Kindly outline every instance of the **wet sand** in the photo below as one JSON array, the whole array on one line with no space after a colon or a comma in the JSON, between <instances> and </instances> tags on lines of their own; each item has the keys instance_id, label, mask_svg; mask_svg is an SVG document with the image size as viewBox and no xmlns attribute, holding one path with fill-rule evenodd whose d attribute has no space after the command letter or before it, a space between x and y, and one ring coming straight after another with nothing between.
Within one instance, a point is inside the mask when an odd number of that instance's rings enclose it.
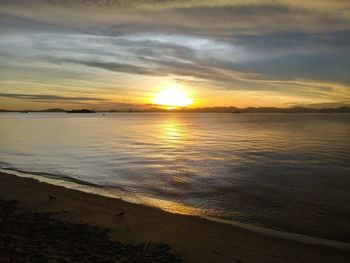
<instances>
[{"instance_id":1,"label":"wet sand","mask_svg":"<svg viewBox=\"0 0 350 263\"><path fill-rule=\"evenodd\" d=\"M172 253L180 256L183 262L300 262L350 262L350 244L340 248L332 247L327 244L315 243L307 239L303 242L243 228L238 226L216 222L202 218L168 213L152 207L128 203L119 199L110 198L82 192L41 182L34 179L18 177L14 175L0 173L0 200L19 200L16 204L16 214L30 215L34 213L38 214L53 213L50 217L56 222L93 226L110 229L111 242L131 243L135 246L151 247L164 242L170 245ZM76 238L76 232L72 231L65 235L65 239ZM50 200L47 195L53 195L56 199ZM121 216L115 216L124 210L125 214ZM2 224L5 230L7 225ZM12 253L16 255L16 249Z\"/></svg>"}]
</instances>

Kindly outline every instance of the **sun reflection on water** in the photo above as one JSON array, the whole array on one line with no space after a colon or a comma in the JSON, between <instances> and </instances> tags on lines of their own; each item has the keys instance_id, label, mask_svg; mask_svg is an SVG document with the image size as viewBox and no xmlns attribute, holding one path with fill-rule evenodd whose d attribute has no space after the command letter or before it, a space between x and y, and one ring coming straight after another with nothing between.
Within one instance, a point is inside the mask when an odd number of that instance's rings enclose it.
<instances>
[{"instance_id":1,"label":"sun reflection on water","mask_svg":"<svg viewBox=\"0 0 350 263\"><path fill-rule=\"evenodd\" d=\"M176 120L172 120L161 124L160 131L160 139L164 142L169 146L174 146L181 143L185 140L185 131L183 126Z\"/></svg>"}]
</instances>

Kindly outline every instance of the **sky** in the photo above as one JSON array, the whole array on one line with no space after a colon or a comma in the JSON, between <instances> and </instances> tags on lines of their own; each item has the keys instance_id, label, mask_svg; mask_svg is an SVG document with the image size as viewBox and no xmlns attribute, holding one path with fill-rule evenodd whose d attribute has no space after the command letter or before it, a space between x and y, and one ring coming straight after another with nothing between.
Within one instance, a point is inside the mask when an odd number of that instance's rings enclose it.
<instances>
[{"instance_id":1,"label":"sky","mask_svg":"<svg viewBox=\"0 0 350 263\"><path fill-rule=\"evenodd\" d=\"M320 0L306 1L284 0L265 1L261 0L187 0L0 0L0 109L13 109L88 108L100 110L153 107L152 100L159 91L168 88L182 89L193 101L193 107L231 106L244 107L257 106L289 107L296 106L321 107L336 107L350 104L350 0Z\"/></svg>"}]
</instances>

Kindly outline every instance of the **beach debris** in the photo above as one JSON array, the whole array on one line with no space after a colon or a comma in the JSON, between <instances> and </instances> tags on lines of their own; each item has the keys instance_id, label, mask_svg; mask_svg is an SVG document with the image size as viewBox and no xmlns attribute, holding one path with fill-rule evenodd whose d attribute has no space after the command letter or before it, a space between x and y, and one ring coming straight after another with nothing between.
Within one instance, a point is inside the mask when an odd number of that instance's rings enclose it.
<instances>
[{"instance_id":1,"label":"beach debris","mask_svg":"<svg viewBox=\"0 0 350 263\"><path fill-rule=\"evenodd\" d=\"M123 210L122 211L118 211L115 215L115 216L120 217L122 217L125 213L127 211Z\"/></svg>"},{"instance_id":2,"label":"beach debris","mask_svg":"<svg viewBox=\"0 0 350 263\"><path fill-rule=\"evenodd\" d=\"M56 197L50 194L48 194L49 201L50 199L52 201L58 199Z\"/></svg>"}]
</instances>

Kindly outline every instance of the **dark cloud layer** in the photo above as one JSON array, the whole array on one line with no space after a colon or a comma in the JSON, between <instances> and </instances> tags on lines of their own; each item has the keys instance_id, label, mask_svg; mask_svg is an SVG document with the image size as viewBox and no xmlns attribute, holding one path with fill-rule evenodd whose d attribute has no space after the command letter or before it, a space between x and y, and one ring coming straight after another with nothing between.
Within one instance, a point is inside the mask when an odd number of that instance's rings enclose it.
<instances>
[{"instance_id":1,"label":"dark cloud layer","mask_svg":"<svg viewBox=\"0 0 350 263\"><path fill-rule=\"evenodd\" d=\"M190 87L212 92L216 90L257 92L266 95L293 97L291 103L298 99L323 104L347 101L350 97L350 2L338 0L328 1L324 0L306 1L277 0L272 2L251 0L244 1L236 0L197 1L165 0L161 1L143 0L36 0L32 1L18 0L5 0L0 2L0 56L2 60L0 71L0 98L39 101L74 101L78 102L93 101L102 105L103 99L80 97L70 97L64 92L49 90L56 95L27 95L22 93L26 86L31 87L45 83L62 85L66 92L70 89L80 89L84 92L94 86L96 94L107 89L114 89L114 93L128 97L125 91L129 89L131 93L141 90L142 82L159 79L170 79ZM113 80L115 85L109 85Z\"/></svg>"},{"instance_id":2,"label":"dark cloud layer","mask_svg":"<svg viewBox=\"0 0 350 263\"><path fill-rule=\"evenodd\" d=\"M89 61L75 60L71 59L67 59L60 62L73 63L83 65L91 67L98 68L120 73L138 74L151 75L157 75L157 73L152 71L152 70L145 67L141 67L129 64L112 62L107 62Z\"/></svg>"},{"instance_id":3,"label":"dark cloud layer","mask_svg":"<svg viewBox=\"0 0 350 263\"><path fill-rule=\"evenodd\" d=\"M4 98L8 98L24 100L35 101L40 102L61 101L69 102L76 101L105 101L105 99L94 98L88 97L69 97L53 95L35 94L26 94L6 93L0 93L0 97Z\"/></svg>"}]
</instances>

